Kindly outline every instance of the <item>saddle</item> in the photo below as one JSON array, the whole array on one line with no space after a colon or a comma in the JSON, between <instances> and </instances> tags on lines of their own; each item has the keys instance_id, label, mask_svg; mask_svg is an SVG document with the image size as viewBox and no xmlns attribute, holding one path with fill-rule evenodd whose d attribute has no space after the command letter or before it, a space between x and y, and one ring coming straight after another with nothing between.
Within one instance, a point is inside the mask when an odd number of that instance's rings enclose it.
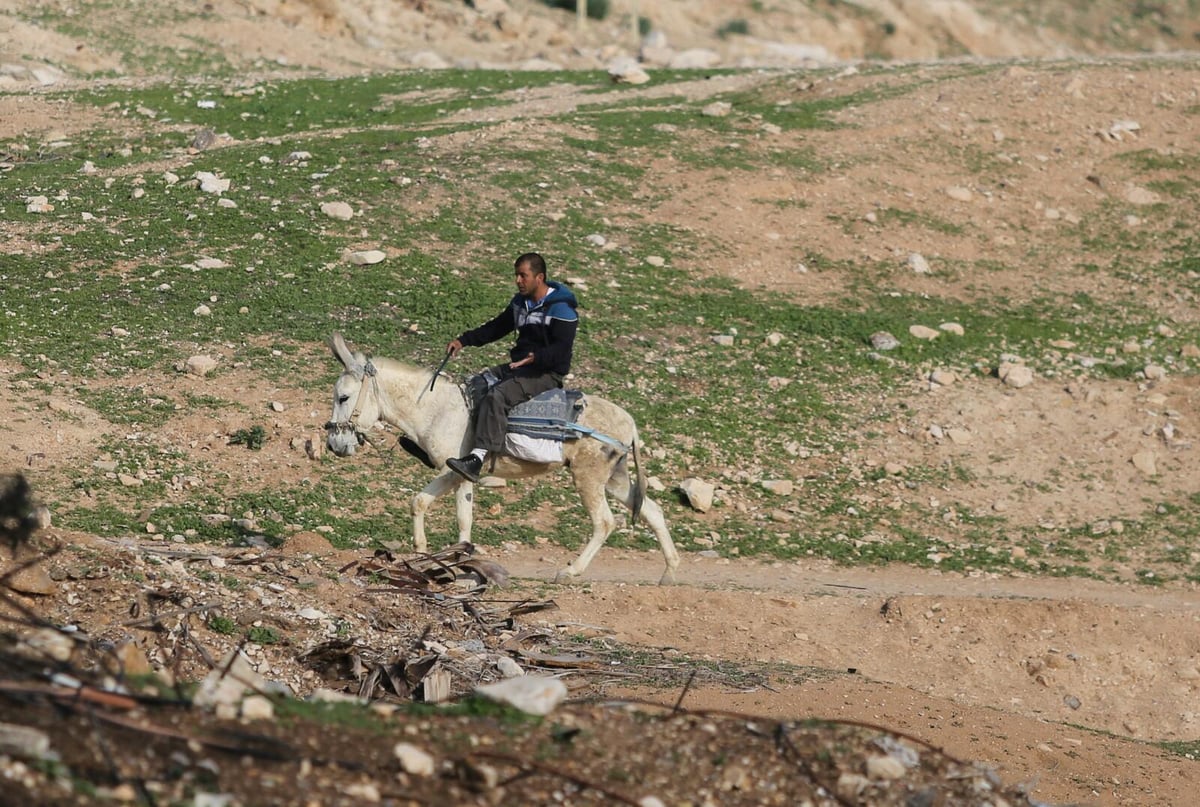
<instances>
[{"instance_id":1,"label":"saddle","mask_svg":"<svg viewBox=\"0 0 1200 807\"><path fill-rule=\"evenodd\" d=\"M559 441L578 439L580 431L570 428L578 419L584 408L583 392L579 390L555 388L542 393L529 400L515 406L509 411L507 432L535 438Z\"/></svg>"},{"instance_id":2,"label":"saddle","mask_svg":"<svg viewBox=\"0 0 1200 807\"><path fill-rule=\"evenodd\" d=\"M540 394L529 400L516 405L509 411L507 432L537 439L561 441L578 439L581 435L580 430L571 428L571 424L577 423L585 404L582 390L554 388ZM465 395L472 412L476 409L489 389L500 380L488 370L466 378Z\"/></svg>"}]
</instances>

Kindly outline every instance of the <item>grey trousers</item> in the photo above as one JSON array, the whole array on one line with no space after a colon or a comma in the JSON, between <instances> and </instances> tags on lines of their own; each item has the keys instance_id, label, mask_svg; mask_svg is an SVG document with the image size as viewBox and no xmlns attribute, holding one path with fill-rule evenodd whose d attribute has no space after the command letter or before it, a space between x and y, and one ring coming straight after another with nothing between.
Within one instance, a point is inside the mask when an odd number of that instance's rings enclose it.
<instances>
[{"instance_id":1,"label":"grey trousers","mask_svg":"<svg viewBox=\"0 0 1200 807\"><path fill-rule=\"evenodd\" d=\"M504 448L508 413L514 406L550 389L561 386L561 376L551 373L528 376L516 376L507 365L501 365L490 370L502 380L490 389L478 407L475 425L475 447L491 452L502 452Z\"/></svg>"}]
</instances>

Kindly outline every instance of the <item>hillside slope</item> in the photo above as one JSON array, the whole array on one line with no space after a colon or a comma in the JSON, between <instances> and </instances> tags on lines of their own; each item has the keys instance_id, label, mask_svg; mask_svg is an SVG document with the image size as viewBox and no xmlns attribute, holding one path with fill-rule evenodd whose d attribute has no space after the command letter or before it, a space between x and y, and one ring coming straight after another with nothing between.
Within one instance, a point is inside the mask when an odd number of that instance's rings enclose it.
<instances>
[{"instance_id":1,"label":"hillside slope","mask_svg":"<svg viewBox=\"0 0 1200 807\"><path fill-rule=\"evenodd\" d=\"M606 8L605 16L580 25L573 13L536 0L216 0L200 5L180 0L132 1L102 10L65 1L1 0L0 5L0 88L77 78L296 69L338 73L419 67L482 66L554 69L599 68L621 56L637 56L650 66L803 66L864 59L921 60L967 57L999 58L1169 52L1196 48L1200 29L1193 0L1127 4L1115 1L1030 3L1019 0L879 0L790 2L753 0L705 0L698 2L631 0L593 0L592 6Z\"/></svg>"}]
</instances>

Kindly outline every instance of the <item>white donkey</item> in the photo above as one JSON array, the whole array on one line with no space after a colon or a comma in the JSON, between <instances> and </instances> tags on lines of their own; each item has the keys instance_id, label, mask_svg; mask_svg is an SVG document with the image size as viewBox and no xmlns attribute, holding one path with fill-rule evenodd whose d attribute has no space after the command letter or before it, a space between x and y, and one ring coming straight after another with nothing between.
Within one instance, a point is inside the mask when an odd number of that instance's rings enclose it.
<instances>
[{"instance_id":1,"label":"white donkey","mask_svg":"<svg viewBox=\"0 0 1200 807\"><path fill-rule=\"evenodd\" d=\"M430 371L385 358L368 358L361 352L351 353L340 333L333 333L329 346L345 369L334 385L332 417L327 425L329 449L338 456L352 456L361 440L374 440L371 431L380 420L400 430L405 447L435 469L443 469L446 458L462 456L473 444L473 426L463 390L455 383L433 384ZM671 538L661 508L645 495L646 483L638 452L636 423L624 409L602 398L587 396L579 424L629 446L636 472L636 484L630 477L627 454L605 441L585 437L564 443L562 463L534 463L507 456L498 457L492 470L490 456L484 468L492 475L508 479L534 477L567 466L593 525L592 536L576 560L557 573L559 582L581 575L614 529L616 522L606 499L606 492L630 509L634 522L640 515L655 534L667 564L660 583L672 583L680 558ZM418 552L428 551L423 517L435 498L455 489L459 540L469 541L472 524L473 484L447 468L412 499L414 544Z\"/></svg>"}]
</instances>

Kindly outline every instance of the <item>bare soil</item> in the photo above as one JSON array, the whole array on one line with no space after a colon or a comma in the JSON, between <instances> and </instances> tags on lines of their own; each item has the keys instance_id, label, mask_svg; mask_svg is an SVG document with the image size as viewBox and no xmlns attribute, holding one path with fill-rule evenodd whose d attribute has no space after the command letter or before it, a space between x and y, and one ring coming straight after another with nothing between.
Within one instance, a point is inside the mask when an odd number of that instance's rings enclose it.
<instances>
[{"instance_id":1,"label":"bare soil","mask_svg":"<svg viewBox=\"0 0 1200 807\"><path fill-rule=\"evenodd\" d=\"M514 575L516 596L554 599L558 610L520 618L521 627L547 627L560 645L580 636L644 649L675 676L706 661L734 662L759 673L698 679L687 685L644 668L626 676L574 672L576 704L559 722L586 727L593 756L642 728L622 722L599 728L605 710L582 699L637 698L711 715L663 718L687 727L661 735L700 754L730 754L759 741L744 719L711 716L724 710L781 722L814 718L868 723L901 732L959 759L981 761L1041 802L1104 805L1191 804L1200 781L1198 764L1155 743L1200 739L1200 591L1185 581L1152 588L1136 583L1133 562L1113 581L954 574L904 568L846 569L815 561L782 563L686 556L677 587L654 587L661 558L629 550L604 549L578 586L549 586L568 553L548 545L484 550ZM1063 253L1065 221L1108 226L1103 205L1147 183L1115 155L1136 148L1171 154L1192 144L1200 85L1191 66L1129 71L1115 61L1044 70L1027 67L931 84L930 91L839 113L864 136L817 132L763 139L760 149L811 149L838 167L809 177L778 173L729 183L724 175L684 171L665 157L654 178L670 201L651 209L611 210L616 231L626 215L696 230L719 250L693 271L724 273L747 285L813 303L840 293L852 278L798 265L806 249L846 261L894 259L895 272L879 280L902 292L936 291L985 302L991 294L1018 300L1084 291L1107 304L1134 294L1160 308L1164 322L1195 318L1195 299L1128 279L1054 271L992 272L958 269L994 249L1036 248L1046 265L1095 257ZM1015 392L984 373L969 374L941 389L917 378L892 423L840 461L868 470L888 463L933 464L947 458L970 470L969 480L879 493L927 503L932 512L952 503L1024 525L1077 525L1143 514L1152 501L1182 502L1200 490L1200 457L1190 441L1200 419L1200 387L1192 376L1158 382L1045 379ZM147 567L145 547L162 548L159 536L131 535L120 545L51 527L38 538L42 548L65 547L45 564L56 578L51 595L15 597L16 605L119 645L134 644L153 663L173 658L161 635L129 628L131 603L175 587L194 598L221 598L221 613L271 620L305 606L343 617L364 633L371 620L361 582L337 572L365 554L323 549L321 536L284 548L284 572L264 564L220 569L251 591L269 577L283 588L272 607L205 582L192 562ZM249 487L324 472L289 445L289 437L316 437L328 413L325 398L233 372L224 391L252 407L280 401L275 439L249 461L212 412L179 412L157 438ZM34 481L98 460L98 438L115 427L73 397L70 379L46 377L56 390L47 397L20 385L0 384L5 470L22 470ZM0 140L41 132L49 140L88 131L103 113L26 95L0 97ZM322 639L325 628L290 618L287 645L258 648L261 670L305 694L323 683L297 663L296 652ZM355 776L393 765L390 740L376 745L346 736L364 769L335 765L308 778L317 803L338 803ZM275 54L293 47L293 28L319 28L308 20L265 26L223 20L229 48ZM587 101L565 87L547 97L515 100L504 137L528 136L537 117ZM214 392L192 375L152 373L122 381L175 400ZM371 66L353 37L323 38L319 55L329 70ZM710 803L768 803L749 783L734 782ZM888 209L915 210L947 227L879 223ZM920 251L941 272L934 278L906 270L907 254ZM195 622L198 642L218 655L232 642ZM419 781L401 778L383 796L424 798ZM38 705L10 706L9 720L48 723ZM969 441L931 440L928 425L963 428ZM1156 453L1159 473L1150 477L1129 462L1146 449ZM32 249L18 227L3 223L6 249ZM964 166L981 151L996 162L985 180ZM1122 119L1141 124L1119 141L1102 135ZM259 792L265 803L303 803L301 794ZM59 748L79 769L96 748ZM797 75L795 95L821 94L823 85ZM808 779L835 788L840 772L808 772ZM603 766L625 766L634 782L640 769L628 760L601 759ZM750 772L774 751L745 751ZM1163 444L1161 426L1178 425L1176 442ZM41 779L34 791L49 804L54 788ZM703 95L726 86L713 81L690 89ZM945 757L928 779L948 781ZM390 595L370 607L404 610ZM732 742L704 750L696 736ZM49 35L37 47L72 49ZM478 797L465 785L454 794L465 802ZM192 654L190 672L202 676L204 663ZM480 513L477 530L498 514ZM448 137L434 148L462 148ZM868 82L850 73L837 81ZM135 729L122 742L142 742Z\"/></svg>"}]
</instances>

